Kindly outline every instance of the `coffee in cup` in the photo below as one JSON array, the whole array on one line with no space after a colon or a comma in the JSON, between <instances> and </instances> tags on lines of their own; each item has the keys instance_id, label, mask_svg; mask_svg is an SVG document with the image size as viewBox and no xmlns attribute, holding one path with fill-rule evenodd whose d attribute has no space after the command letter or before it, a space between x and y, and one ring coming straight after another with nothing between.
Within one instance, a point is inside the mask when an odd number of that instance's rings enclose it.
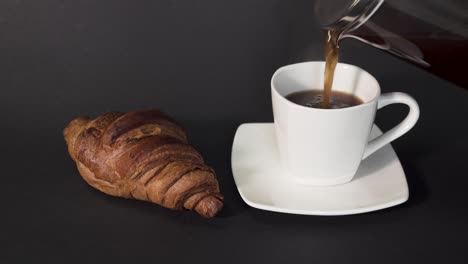
<instances>
[{"instance_id":1,"label":"coffee in cup","mask_svg":"<svg viewBox=\"0 0 468 264\"><path fill-rule=\"evenodd\" d=\"M316 89L310 90L305 90L292 93L284 97L294 103L304 106L313 108L331 109L337 109L355 106L363 103L363 100L356 96L352 94L344 92L336 91L331 91L328 98L327 107L325 108L323 103L324 91Z\"/></svg>"},{"instance_id":2,"label":"coffee in cup","mask_svg":"<svg viewBox=\"0 0 468 264\"><path fill-rule=\"evenodd\" d=\"M377 81L372 75L360 68L349 64L337 63L333 85L333 92L338 99L337 105L344 106L333 109L325 109L309 106L317 106L313 101L324 92L311 89L323 86L325 62L318 61L295 64L280 68L273 76L271 84L273 110L276 135L281 161L293 182L306 185L332 185L345 183L351 181L362 161L376 151L407 132L415 125L419 116L419 108L417 102L409 95L397 92L380 95L380 87ZM407 116L402 122L380 136L370 141L369 138L377 110L388 105L397 103L408 105L410 110ZM341 105L345 98L349 105Z\"/></svg>"}]
</instances>

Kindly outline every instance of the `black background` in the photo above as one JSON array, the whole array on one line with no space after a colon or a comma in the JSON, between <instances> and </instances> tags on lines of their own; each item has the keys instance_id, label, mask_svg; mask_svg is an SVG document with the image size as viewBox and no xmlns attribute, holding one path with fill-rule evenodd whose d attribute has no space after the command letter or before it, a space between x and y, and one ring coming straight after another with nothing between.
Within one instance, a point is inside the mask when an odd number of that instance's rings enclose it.
<instances>
[{"instance_id":1,"label":"black background","mask_svg":"<svg viewBox=\"0 0 468 264\"><path fill-rule=\"evenodd\" d=\"M467 193L468 177L467 138L468 92L388 55L352 40L342 43L341 61L359 65L375 76L381 84L383 92L400 91L412 94L420 104L421 118L415 128L393 144L407 174L411 196L407 203L390 209L354 216L330 217L286 215L251 208L242 201L236 189L230 168L230 152L235 129L243 122L272 122L269 80L277 67L296 62L323 59L322 35L313 18L312 1L262 0L221 1L217 0L40 0L1 0L0 5L0 119L1 124L0 259L1 263L161 263L293 263L297 262L322 263L468 263L468 233ZM219 217L207 220L191 212L170 211L153 204L110 197L91 188L82 180L66 151L61 129L74 117L85 114L93 116L108 110L128 111L143 108L160 108L179 120L189 130L191 141L217 171L226 205ZM392 106L379 111L376 123L385 130L398 123L408 111L404 107Z\"/></svg>"}]
</instances>

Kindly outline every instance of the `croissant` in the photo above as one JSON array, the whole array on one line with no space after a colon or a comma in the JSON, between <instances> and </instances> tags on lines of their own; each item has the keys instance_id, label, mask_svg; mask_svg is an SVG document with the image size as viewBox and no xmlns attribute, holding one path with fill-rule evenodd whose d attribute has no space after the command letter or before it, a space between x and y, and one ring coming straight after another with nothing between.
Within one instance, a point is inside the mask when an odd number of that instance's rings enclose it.
<instances>
[{"instance_id":1,"label":"croissant","mask_svg":"<svg viewBox=\"0 0 468 264\"><path fill-rule=\"evenodd\" d=\"M222 198L214 170L205 164L202 157L188 142L185 130L167 115L157 110L147 110L126 113L114 112L105 113L94 119L83 117L75 118L64 130L64 135L70 156L74 160L81 175L86 182L93 187L107 194L120 197L149 201L171 209L182 210L193 210L205 217L209 218L215 216L221 209L223 205Z\"/></svg>"}]
</instances>

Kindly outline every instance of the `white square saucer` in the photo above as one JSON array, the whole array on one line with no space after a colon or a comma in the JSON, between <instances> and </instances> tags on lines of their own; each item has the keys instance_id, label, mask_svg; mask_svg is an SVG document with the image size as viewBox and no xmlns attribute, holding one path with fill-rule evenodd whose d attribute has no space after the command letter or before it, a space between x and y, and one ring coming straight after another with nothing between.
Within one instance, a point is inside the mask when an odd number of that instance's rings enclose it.
<instances>
[{"instance_id":1,"label":"white square saucer","mask_svg":"<svg viewBox=\"0 0 468 264\"><path fill-rule=\"evenodd\" d=\"M287 172L282 168L276 143L274 125L270 123L253 123L251 124L243 124L237 129L233 144L231 160L233 176L239 192L242 198L248 205L260 209L285 213L309 215L345 215L363 213L391 207L406 202L409 194L406 178L399 160L390 144L377 151L362 162L355 176L351 182L339 185L325 187L298 185L291 182ZM371 139L383 133L374 125L371 134Z\"/></svg>"}]
</instances>

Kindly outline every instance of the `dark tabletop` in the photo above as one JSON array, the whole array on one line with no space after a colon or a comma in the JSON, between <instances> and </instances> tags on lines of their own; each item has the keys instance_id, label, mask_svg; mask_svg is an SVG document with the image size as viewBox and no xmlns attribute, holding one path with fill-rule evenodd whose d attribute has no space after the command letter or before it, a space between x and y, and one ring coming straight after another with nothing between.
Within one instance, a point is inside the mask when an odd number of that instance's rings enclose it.
<instances>
[{"instance_id":1,"label":"dark tabletop","mask_svg":"<svg viewBox=\"0 0 468 264\"><path fill-rule=\"evenodd\" d=\"M0 68L1 172L0 263L237 263L468 263L468 155L468 92L389 55L352 40L342 43L341 61L358 65L373 74L381 84L383 92L400 91L412 94L420 104L421 117L414 129L393 143L407 176L410 190L409 202L393 208L360 215L333 217L287 215L254 209L245 204L237 192L230 168L231 145L236 128L245 122L272 122L269 80L273 72L282 65L309 60L323 60L322 34L312 16L312 1L262 0L221 1L217 0L74 0L1 0L0 5ZM171 211L149 203L110 197L88 186L79 175L66 150L61 130L74 117L84 114L93 116L108 110L128 111L143 108L159 108L169 113L187 128L191 141L216 170L225 200L225 207L217 219L204 219L192 212ZM399 122L408 110L402 106L390 106L378 112L376 122L384 131Z\"/></svg>"}]
</instances>

